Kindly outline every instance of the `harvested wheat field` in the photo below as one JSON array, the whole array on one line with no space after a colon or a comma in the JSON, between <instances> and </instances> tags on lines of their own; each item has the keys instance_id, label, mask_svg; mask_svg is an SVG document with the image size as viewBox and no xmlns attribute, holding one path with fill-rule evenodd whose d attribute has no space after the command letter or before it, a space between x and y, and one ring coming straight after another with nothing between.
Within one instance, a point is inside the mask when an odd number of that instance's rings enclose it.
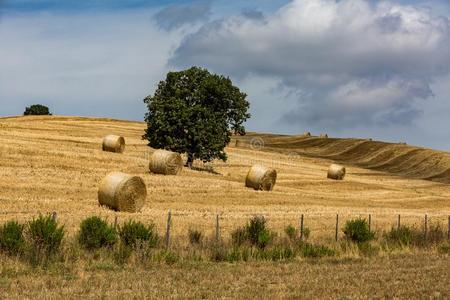
<instances>
[{"instance_id":1,"label":"harvested wheat field","mask_svg":"<svg viewBox=\"0 0 450 300\"><path fill-rule=\"evenodd\" d=\"M25 221L42 214L57 212L58 219L65 227L69 235L75 235L81 220L95 214L113 222L116 216L119 223L131 218L145 223L154 222L159 232L163 234L168 211L172 212L173 237L185 236L190 228L197 228L209 234L214 234L216 214L220 214L220 229L223 237L254 215L265 215L270 227L279 232L288 224L297 226L301 214L305 215L305 224L311 231L311 240L334 239L336 214L339 214L341 224L350 218L372 215L372 225L375 230L389 227L397 221L397 215L402 214L402 223L421 224L426 213L430 222L439 222L446 227L450 206L450 153L441 152L404 145L354 139L321 138L310 136L281 136L251 133L244 137L236 137L241 143L232 142L227 150L229 158L226 163L219 161L207 164L195 162L193 170L185 168L177 175L160 175L149 172L149 160L153 151L141 138L145 127L144 123L106 119L52 116L48 117L22 117L0 118L0 223L13 219ZM98 205L98 188L102 179L113 170L143 178L147 189L147 202L139 213L116 212ZM285 266L279 265L270 270L275 276L273 280L263 279L260 297L272 295L277 291L288 297L299 296L294 284L299 279L291 272L282 271L289 265L294 270L315 274L322 272L338 273L354 265L325 264L300 266L291 263ZM272 191L258 191L244 186L249 167L256 164L275 169L277 173L276 184ZM411 255L394 259L382 268L375 268L376 272L383 273L406 264L408 273L427 264L423 253L418 261ZM438 269L449 262L448 257L430 253L430 264L424 276L440 276L448 282L449 268ZM253 272L244 271L252 266L243 264L232 267L224 267L224 273L203 284L213 284L217 281L243 276L244 286ZM102 151L102 138L110 134L122 136L126 141L125 152L119 153ZM432 291L419 285L413 291L402 285L399 294L386 292L377 296L433 296ZM328 166L336 162L346 167L346 178L341 181L327 179ZM193 267L177 267L171 276L169 265L157 276L151 276L167 282L189 270ZM325 297L340 289L339 284L319 287L313 277L307 280ZM7 285L10 297L18 297L21 284L11 285L0 282L0 289ZM208 277L215 267L194 267L194 273ZM348 295L355 297L367 297L370 290L366 283L357 295L349 291ZM355 269L368 269L375 262L363 260L357 262ZM449 296L449 285L436 287L436 293ZM42 287L46 282L29 283L25 275L24 286ZM186 296L197 298L202 296L202 290L187 292ZM96 285L102 286L96 293L105 289L105 295L112 292L95 278ZM223 297L232 297L231 291L240 292L235 285L232 290L224 290ZM385 285L389 280L376 277L378 287ZM344 289L351 289L352 283L344 280L342 284ZM167 297L172 292L169 286L160 294ZM286 274L288 282L279 282L280 273ZM114 282L122 282L123 273L118 272ZM254 266L254 270L269 268L263 264ZM273 284L269 294L264 294L267 285ZM386 264L385 258L377 258L377 263ZM120 293L111 296L128 296ZM205 296L213 297L207 290ZM402 281L403 272L397 280ZM85 290L80 295L89 295Z\"/></svg>"}]
</instances>

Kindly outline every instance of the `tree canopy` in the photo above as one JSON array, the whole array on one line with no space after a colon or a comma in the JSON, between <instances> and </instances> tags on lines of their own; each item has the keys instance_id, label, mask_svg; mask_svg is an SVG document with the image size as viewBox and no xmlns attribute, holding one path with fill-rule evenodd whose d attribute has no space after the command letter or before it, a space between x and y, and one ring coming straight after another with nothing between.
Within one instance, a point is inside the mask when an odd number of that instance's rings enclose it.
<instances>
[{"instance_id":1,"label":"tree canopy","mask_svg":"<svg viewBox=\"0 0 450 300\"><path fill-rule=\"evenodd\" d=\"M29 115L51 115L51 114L48 107L40 104L36 104L34 105L29 106L31 107L26 107L24 114L24 116Z\"/></svg>"},{"instance_id":2,"label":"tree canopy","mask_svg":"<svg viewBox=\"0 0 450 300\"><path fill-rule=\"evenodd\" d=\"M227 157L224 148L230 141L230 137L233 133L244 135L245 131L244 122L251 116L248 112L249 104L246 99L247 95L241 92L238 87L234 86L230 79L221 75L211 74L208 70L197 67L193 67L187 70L176 72L169 72L164 80L160 82L153 96L148 96L144 100L148 108L145 118L147 125L143 138L147 139L150 147L169 150L180 153L187 153L188 157L187 165L192 166L193 159L198 159L207 162L217 158L226 161Z\"/></svg>"}]
</instances>

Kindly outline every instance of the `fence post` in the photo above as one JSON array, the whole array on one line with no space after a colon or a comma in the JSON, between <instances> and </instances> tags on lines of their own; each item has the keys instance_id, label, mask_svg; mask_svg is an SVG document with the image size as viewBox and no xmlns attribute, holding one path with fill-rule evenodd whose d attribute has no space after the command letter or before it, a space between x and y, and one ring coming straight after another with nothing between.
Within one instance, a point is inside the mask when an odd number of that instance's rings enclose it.
<instances>
[{"instance_id":1,"label":"fence post","mask_svg":"<svg viewBox=\"0 0 450 300\"><path fill-rule=\"evenodd\" d=\"M399 213L398 218L397 227L399 231L401 224L401 216Z\"/></svg>"},{"instance_id":2,"label":"fence post","mask_svg":"<svg viewBox=\"0 0 450 300\"><path fill-rule=\"evenodd\" d=\"M369 232L371 232L371 214L369 214L368 219L368 224Z\"/></svg>"},{"instance_id":3,"label":"fence post","mask_svg":"<svg viewBox=\"0 0 450 300\"><path fill-rule=\"evenodd\" d=\"M335 236L335 241L339 240L338 239L338 235L339 221L339 216L337 213L336 217L336 221Z\"/></svg>"},{"instance_id":4,"label":"fence post","mask_svg":"<svg viewBox=\"0 0 450 300\"><path fill-rule=\"evenodd\" d=\"M303 240L304 230L304 214L301 214L300 223L300 240Z\"/></svg>"},{"instance_id":5,"label":"fence post","mask_svg":"<svg viewBox=\"0 0 450 300\"><path fill-rule=\"evenodd\" d=\"M219 243L220 239L220 233L219 218L219 214L217 214L216 217L216 242Z\"/></svg>"},{"instance_id":6,"label":"fence post","mask_svg":"<svg viewBox=\"0 0 450 300\"><path fill-rule=\"evenodd\" d=\"M448 216L448 239L450 242L450 216Z\"/></svg>"},{"instance_id":7,"label":"fence post","mask_svg":"<svg viewBox=\"0 0 450 300\"><path fill-rule=\"evenodd\" d=\"M169 209L168 215L166 231L165 242L166 249L168 249L170 244L170 237L171 221L171 212Z\"/></svg>"},{"instance_id":8,"label":"fence post","mask_svg":"<svg viewBox=\"0 0 450 300\"><path fill-rule=\"evenodd\" d=\"M427 214L425 214L424 225L424 239L426 240L427 238L427 234L428 220Z\"/></svg>"},{"instance_id":9,"label":"fence post","mask_svg":"<svg viewBox=\"0 0 450 300\"><path fill-rule=\"evenodd\" d=\"M114 229L117 229L118 219L117 215L116 217L115 215L114 225Z\"/></svg>"}]
</instances>

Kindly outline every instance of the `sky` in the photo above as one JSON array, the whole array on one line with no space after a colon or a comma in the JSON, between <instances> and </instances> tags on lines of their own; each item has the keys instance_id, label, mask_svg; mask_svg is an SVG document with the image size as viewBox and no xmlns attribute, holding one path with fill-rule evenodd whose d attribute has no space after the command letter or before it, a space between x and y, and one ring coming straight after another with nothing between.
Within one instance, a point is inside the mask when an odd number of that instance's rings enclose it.
<instances>
[{"instance_id":1,"label":"sky","mask_svg":"<svg viewBox=\"0 0 450 300\"><path fill-rule=\"evenodd\" d=\"M33 0L0 0L0 116L21 115L26 106L37 103L49 106L53 114L108 117L143 121L146 108L142 100L153 93L158 83L169 72L196 66L230 77L235 85L248 95L252 117L246 123L247 130L254 131L293 134L309 131L314 134L326 133L333 137L355 137L400 142L450 151L450 2L446 0L398 0L382 1L360 0L196 0L148 1L88 0L83 1Z\"/></svg>"}]
</instances>

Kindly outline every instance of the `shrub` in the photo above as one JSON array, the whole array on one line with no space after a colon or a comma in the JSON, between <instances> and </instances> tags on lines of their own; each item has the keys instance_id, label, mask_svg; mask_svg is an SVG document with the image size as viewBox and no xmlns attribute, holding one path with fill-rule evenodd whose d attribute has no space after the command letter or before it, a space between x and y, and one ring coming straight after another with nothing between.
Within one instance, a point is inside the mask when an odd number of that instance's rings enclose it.
<instances>
[{"instance_id":1,"label":"shrub","mask_svg":"<svg viewBox=\"0 0 450 300\"><path fill-rule=\"evenodd\" d=\"M401 245L410 245L413 241L414 236L413 231L410 227L403 225L399 227L393 227L389 232L385 234L385 237L388 241L395 242Z\"/></svg>"},{"instance_id":2,"label":"shrub","mask_svg":"<svg viewBox=\"0 0 450 300\"><path fill-rule=\"evenodd\" d=\"M188 235L189 237L189 241L192 245L196 244L200 244L203 238L203 235L201 231L189 229Z\"/></svg>"},{"instance_id":3,"label":"shrub","mask_svg":"<svg viewBox=\"0 0 450 300\"><path fill-rule=\"evenodd\" d=\"M290 240L295 240L299 236L298 233L297 229L293 226L291 225L289 225L285 227L284 231L287 236Z\"/></svg>"},{"instance_id":4,"label":"shrub","mask_svg":"<svg viewBox=\"0 0 450 300\"><path fill-rule=\"evenodd\" d=\"M446 236L446 233L444 229L441 225L442 224L436 223L438 224L431 224L429 227L426 238L426 242L428 243L437 244L445 240Z\"/></svg>"},{"instance_id":5,"label":"shrub","mask_svg":"<svg viewBox=\"0 0 450 300\"><path fill-rule=\"evenodd\" d=\"M326 256L331 256L335 255L335 254L334 250L322 245L315 245L308 243L304 243L301 247L301 252L304 257L318 258Z\"/></svg>"},{"instance_id":6,"label":"shrub","mask_svg":"<svg viewBox=\"0 0 450 300\"><path fill-rule=\"evenodd\" d=\"M58 226L57 221L50 216L44 216L40 215L37 219L34 219L27 224L26 233L29 240L32 248L44 254L53 254L59 251L63 239L65 234L63 226Z\"/></svg>"},{"instance_id":7,"label":"shrub","mask_svg":"<svg viewBox=\"0 0 450 300\"><path fill-rule=\"evenodd\" d=\"M449 242L442 244L439 248L439 249L441 253L450 254L450 242Z\"/></svg>"},{"instance_id":8,"label":"shrub","mask_svg":"<svg viewBox=\"0 0 450 300\"><path fill-rule=\"evenodd\" d=\"M374 239L374 233L369 230L368 222L364 219L358 218L359 219L349 220L347 221L343 232L344 232L346 238L354 242L361 243L369 241L373 239Z\"/></svg>"},{"instance_id":9,"label":"shrub","mask_svg":"<svg viewBox=\"0 0 450 300\"><path fill-rule=\"evenodd\" d=\"M9 254L13 255L14 254L20 254L24 249L25 242L24 238L23 233L24 226L20 224L16 221L9 221L0 227L0 250L4 251Z\"/></svg>"},{"instance_id":10,"label":"shrub","mask_svg":"<svg viewBox=\"0 0 450 300\"><path fill-rule=\"evenodd\" d=\"M38 104L34 104L36 105L31 105L30 107L26 107L24 114L25 116L28 115L51 115L50 111L49 113L49 108L46 106Z\"/></svg>"},{"instance_id":11,"label":"shrub","mask_svg":"<svg viewBox=\"0 0 450 300\"><path fill-rule=\"evenodd\" d=\"M131 247L135 247L144 243L151 247L155 247L157 245L159 238L156 232L154 224L150 224L149 226L146 226L140 222L136 222L131 220L122 225L119 229L119 235L122 242L125 246Z\"/></svg>"},{"instance_id":12,"label":"shrub","mask_svg":"<svg viewBox=\"0 0 450 300\"><path fill-rule=\"evenodd\" d=\"M78 236L78 241L84 248L89 249L95 249L107 246L113 246L117 241L117 234L116 230L105 221L96 216L94 216L86 219L81 222L80 229Z\"/></svg>"},{"instance_id":13,"label":"shrub","mask_svg":"<svg viewBox=\"0 0 450 300\"><path fill-rule=\"evenodd\" d=\"M247 233L245 228L237 228L231 233L232 243L235 246L240 246L247 241Z\"/></svg>"},{"instance_id":14,"label":"shrub","mask_svg":"<svg viewBox=\"0 0 450 300\"><path fill-rule=\"evenodd\" d=\"M264 217L256 216L249 221L243 228L239 228L232 232L231 236L232 238L232 242L234 246L239 246L246 242L248 242L252 245L260 248L264 248L271 243L275 235L273 232L269 231L266 227L266 221Z\"/></svg>"}]
</instances>

